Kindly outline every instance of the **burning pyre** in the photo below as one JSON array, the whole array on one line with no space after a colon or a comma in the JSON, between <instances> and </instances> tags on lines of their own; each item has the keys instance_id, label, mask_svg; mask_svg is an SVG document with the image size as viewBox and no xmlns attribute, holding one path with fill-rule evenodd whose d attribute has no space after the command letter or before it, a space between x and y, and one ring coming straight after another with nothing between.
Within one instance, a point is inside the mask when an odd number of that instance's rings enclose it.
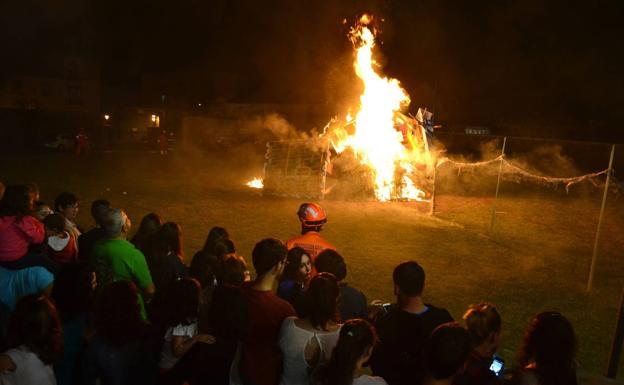
<instances>
[{"instance_id":1,"label":"burning pyre","mask_svg":"<svg viewBox=\"0 0 624 385\"><path fill-rule=\"evenodd\" d=\"M365 15L356 26L352 28L349 35L356 52L354 67L357 75L363 82L364 90L360 97L359 110L353 120L348 114L342 127L330 131L331 143L337 154L350 149L359 161L369 168L373 180L375 195L379 201L397 200L424 200L426 192L416 187L412 179L416 173L431 167L432 161L423 133L414 134L416 120L399 113L409 105L410 98L397 79L387 78L380 74L380 67L373 57L373 49L375 45L375 33L369 26L371 18Z\"/></svg>"},{"instance_id":2,"label":"burning pyre","mask_svg":"<svg viewBox=\"0 0 624 385\"><path fill-rule=\"evenodd\" d=\"M413 181L421 181L423 176L429 175L433 172L434 159L429 150L424 122L432 117L430 113L420 110L416 118L405 115L401 112L409 106L410 98L397 79L382 76L380 67L373 57L373 49L375 45L375 31L370 25L372 18L366 15L350 30L349 37L354 46L355 54L354 69L357 76L362 82L363 88L355 118L347 114L344 120L333 119L327 127L320 140L327 141L337 156L348 150L352 152L356 159L367 168L376 199L380 201L399 200L426 200L427 194ZM262 188L262 180L257 178L246 185L256 188Z\"/></svg>"}]
</instances>

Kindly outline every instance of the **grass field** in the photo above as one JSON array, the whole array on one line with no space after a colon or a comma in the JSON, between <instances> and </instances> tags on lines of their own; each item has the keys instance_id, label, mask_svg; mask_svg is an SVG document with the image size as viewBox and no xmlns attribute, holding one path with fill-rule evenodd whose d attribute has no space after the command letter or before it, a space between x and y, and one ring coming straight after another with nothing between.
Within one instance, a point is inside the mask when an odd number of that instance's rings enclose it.
<instances>
[{"instance_id":1,"label":"grass field","mask_svg":"<svg viewBox=\"0 0 624 385\"><path fill-rule=\"evenodd\" d=\"M323 205L330 218L323 235L347 258L348 281L365 292L369 300L392 301L391 271L402 260L413 259L422 264L427 274L426 301L447 308L457 320L470 303L486 300L497 304L504 322L501 354L511 364L526 324L534 313L547 309L558 309L570 318L579 337L579 362L582 372L604 373L620 299L624 274L624 201L617 195L610 195L605 217L594 289L591 293L584 293L602 192L597 190L581 196L529 188L511 195L511 186L503 185L497 206L499 211L494 237L487 236L492 196L445 193L437 198L437 216L425 215L428 208L416 203L384 203L357 201L324 201ZM77 163L67 154L50 153L16 157L0 156L0 180L5 183L38 182L43 200L51 202L56 194L66 189L81 195L83 205L78 222L87 229L92 225L87 208L93 199L103 197L126 210L137 227L142 216L152 211L183 226L187 257L200 247L210 227L220 225L228 229L241 255L248 258L255 242L265 237L275 237L285 240L297 234L299 225L295 213L301 200L262 196L242 184L262 168L258 159L252 159L255 168L248 169L249 159L242 157L214 157L173 155L165 159L153 153L95 153Z\"/></svg>"}]
</instances>

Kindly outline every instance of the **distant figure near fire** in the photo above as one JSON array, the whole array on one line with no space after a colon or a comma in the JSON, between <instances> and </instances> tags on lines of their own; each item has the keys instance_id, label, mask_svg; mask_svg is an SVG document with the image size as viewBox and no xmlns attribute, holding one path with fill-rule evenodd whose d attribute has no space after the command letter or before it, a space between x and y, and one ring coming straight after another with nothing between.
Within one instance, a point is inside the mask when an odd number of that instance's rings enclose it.
<instances>
[{"instance_id":1,"label":"distant figure near fire","mask_svg":"<svg viewBox=\"0 0 624 385\"><path fill-rule=\"evenodd\" d=\"M76 158L79 158L82 154L86 153L88 145L88 136L87 136L84 128L79 128L79 129L75 138L75 154Z\"/></svg>"},{"instance_id":2,"label":"distant figure near fire","mask_svg":"<svg viewBox=\"0 0 624 385\"><path fill-rule=\"evenodd\" d=\"M322 207L315 203L302 203L297 212L298 217L301 223L301 236L293 238L287 241L287 247L289 250L297 246L303 248L313 261L313 263L319 253L326 249L330 249L335 250L335 247L322 238L320 234L323 226L327 221L327 217Z\"/></svg>"},{"instance_id":3,"label":"distant figure near fire","mask_svg":"<svg viewBox=\"0 0 624 385\"><path fill-rule=\"evenodd\" d=\"M165 130L162 130L157 141L158 141L159 145L160 153L162 155L167 155L168 153L168 140L167 135Z\"/></svg>"}]
</instances>

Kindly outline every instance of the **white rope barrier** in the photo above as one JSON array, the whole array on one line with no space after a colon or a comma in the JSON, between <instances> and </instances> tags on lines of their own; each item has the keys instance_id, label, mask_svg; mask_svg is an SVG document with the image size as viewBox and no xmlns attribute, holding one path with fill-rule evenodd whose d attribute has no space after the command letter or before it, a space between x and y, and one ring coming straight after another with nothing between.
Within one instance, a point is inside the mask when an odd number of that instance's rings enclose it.
<instances>
[{"instance_id":1,"label":"white rope barrier","mask_svg":"<svg viewBox=\"0 0 624 385\"><path fill-rule=\"evenodd\" d=\"M461 162L455 161L449 158L442 158L437 162L436 167L437 168L445 164L448 164L456 167L460 170L464 168L473 168L491 165L491 164L502 161L506 169L505 173L513 173L518 174L528 179L532 179L539 182L549 184L564 184L567 192L569 192L569 187L575 184L588 180L592 181L592 179L608 173L609 169L605 169L597 172L571 177L555 177L538 175L530 172L510 162L503 154L490 160L475 162Z\"/></svg>"},{"instance_id":2,"label":"white rope barrier","mask_svg":"<svg viewBox=\"0 0 624 385\"><path fill-rule=\"evenodd\" d=\"M577 183L594 178L607 173L609 169L574 177L550 177L537 175L529 172L513 164L505 159L503 159L505 166L511 169L517 173L527 178L533 179L543 183L556 184L565 184L566 192L569 192L569 187Z\"/></svg>"},{"instance_id":3,"label":"white rope barrier","mask_svg":"<svg viewBox=\"0 0 624 385\"><path fill-rule=\"evenodd\" d=\"M476 167L488 165L493 163L502 159L502 155L493 159L485 161L475 162L461 162L455 161L449 158L444 158L440 159L436 165L436 168L444 164L449 163L459 168L470 167Z\"/></svg>"}]
</instances>

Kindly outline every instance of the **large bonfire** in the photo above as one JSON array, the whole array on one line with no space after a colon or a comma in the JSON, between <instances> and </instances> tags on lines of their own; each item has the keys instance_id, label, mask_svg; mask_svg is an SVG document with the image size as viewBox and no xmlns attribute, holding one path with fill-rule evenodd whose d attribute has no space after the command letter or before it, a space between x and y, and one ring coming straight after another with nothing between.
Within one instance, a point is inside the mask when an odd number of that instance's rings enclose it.
<instances>
[{"instance_id":1,"label":"large bonfire","mask_svg":"<svg viewBox=\"0 0 624 385\"><path fill-rule=\"evenodd\" d=\"M355 73L363 83L363 92L360 97L359 109L353 121L348 114L345 127L332 131L332 144L337 153L350 149L361 163L368 167L373 180L375 195L379 201L397 200L424 200L425 192L416 187L412 179L418 171L428 167L432 161L429 153L420 143L415 143L404 118L400 111L406 108L410 102L409 96L401 86L397 79L387 78L380 74L380 67L373 57L373 49L375 45L375 33L369 26L371 18L365 14L356 26L352 28L349 35L356 52L356 59L354 63ZM354 122L354 130L350 134L347 126Z\"/></svg>"},{"instance_id":2,"label":"large bonfire","mask_svg":"<svg viewBox=\"0 0 624 385\"><path fill-rule=\"evenodd\" d=\"M354 70L358 78L362 81L363 91L359 98L356 115L353 119L348 113L344 120L340 119L332 120L322 138L328 140L335 153L340 154L346 151L351 151L355 157L367 170L376 199L383 202L391 200L425 200L427 196L425 192L416 186L415 180L420 181L433 170L433 160L428 148L423 127L424 118L418 119L412 118L401 113L409 106L410 98L397 79L382 76L380 67L373 57L373 50L375 46L375 30L370 26L372 18L365 14L350 31L349 37L355 48ZM261 178L247 183L251 188L263 188Z\"/></svg>"}]
</instances>

